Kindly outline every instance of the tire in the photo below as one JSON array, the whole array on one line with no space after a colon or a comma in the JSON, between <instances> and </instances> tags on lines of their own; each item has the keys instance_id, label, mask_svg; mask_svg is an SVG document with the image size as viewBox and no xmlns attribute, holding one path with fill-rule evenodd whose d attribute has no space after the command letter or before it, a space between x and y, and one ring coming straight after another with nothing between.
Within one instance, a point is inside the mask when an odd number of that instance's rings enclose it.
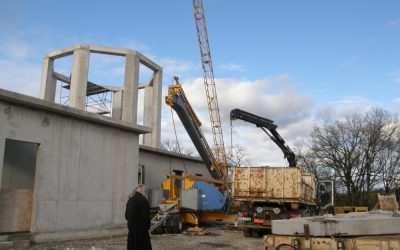
<instances>
[{"instance_id":1,"label":"tire","mask_svg":"<svg viewBox=\"0 0 400 250\"><path fill-rule=\"evenodd\" d=\"M251 237L252 233L251 234L251 229L243 229L243 233L244 237Z\"/></svg>"},{"instance_id":2,"label":"tire","mask_svg":"<svg viewBox=\"0 0 400 250\"><path fill-rule=\"evenodd\" d=\"M297 248L291 245L287 244L281 244L277 246L276 249L279 250L298 250Z\"/></svg>"},{"instance_id":3,"label":"tire","mask_svg":"<svg viewBox=\"0 0 400 250\"><path fill-rule=\"evenodd\" d=\"M260 232L257 230L253 229L252 231L251 229L251 236L255 238L260 238L261 236Z\"/></svg>"},{"instance_id":4,"label":"tire","mask_svg":"<svg viewBox=\"0 0 400 250\"><path fill-rule=\"evenodd\" d=\"M173 233L178 234L182 232L182 220L180 216L181 215L175 215L173 218L174 225L172 229L173 231Z\"/></svg>"},{"instance_id":5,"label":"tire","mask_svg":"<svg viewBox=\"0 0 400 250\"><path fill-rule=\"evenodd\" d=\"M160 226L153 230L153 234L157 235L162 234L164 233L164 229L163 225L160 225Z\"/></svg>"},{"instance_id":6,"label":"tire","mask_svg":"<svg viewBox=\"0 0 400 250\"><path fill-rule=\"evenodd\" d=\"M174 223L175 225L174 220L175 216L173 216L175 215L171 216L167 219L166 224L166 233L169 234L173 234L174 232Z\"/></svg>"}]
</instances>

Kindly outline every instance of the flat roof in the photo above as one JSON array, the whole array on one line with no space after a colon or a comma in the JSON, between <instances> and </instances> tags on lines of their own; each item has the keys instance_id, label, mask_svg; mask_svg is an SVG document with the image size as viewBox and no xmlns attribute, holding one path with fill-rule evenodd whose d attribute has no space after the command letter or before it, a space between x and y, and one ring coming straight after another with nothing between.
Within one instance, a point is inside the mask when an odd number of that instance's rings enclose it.
<instances>
[{"instance_id":1,"label":"flat roof","mask_svg":"<svg viewBox=\"0 0 400 250\"><path fill-rule=\"evenodd\" d=\"M163 155L170 156L183 159L194 161L201 163L204 163L200 157L196 157L187 155L181 154L163 149L159 148L156 148L143 145L139 145L139 149L145 151L151 152Z\"/></svg>"}]
</instances>

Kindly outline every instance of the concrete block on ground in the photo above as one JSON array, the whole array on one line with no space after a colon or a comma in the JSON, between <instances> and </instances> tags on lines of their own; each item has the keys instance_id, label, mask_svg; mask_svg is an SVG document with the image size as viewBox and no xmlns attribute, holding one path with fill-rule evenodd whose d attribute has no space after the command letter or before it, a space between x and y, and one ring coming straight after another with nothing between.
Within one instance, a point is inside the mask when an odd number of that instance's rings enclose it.
<instances>
[{"instance_id":1,"label":"concrete block on ground","mask_svg":"<svg viewBox=\"0 0 400 250\"><path fill-rule=\"evenodd\" d=\"M30 241L28 240L17 240L19 241L14 241L13 243L13 247L14 249L18 249L28 247L30 246Z\"/></svg>"},{"instance_id":2,"label":"concrete block on ground","mask_svg":"<svg viewBox=\"0 0 400 250\"><path fill-rule=\"evenodd\" d=\"M3 241L1 242L0 243L0 250L11 249L13 248L13 242L11 241Z\"/></svg>"},{"instance_id":3,"label":"concrete block on ground","mask_svg":"<svg viewBox=\"0 0 400 250\"><path fill-rule=\"evenodd\" d=\"M325 216L307 217L284 220L276 220L272 221L272 233L279 235L286 235L305 234L305 225L308 224L309 230L311 236L319 236L342 235L349 236L372 235L395 234L400 234L400 217L394 217L392 212L369 212L367 213L351 213L333 216L331 215Z\"/></svg>"}]
</instances>

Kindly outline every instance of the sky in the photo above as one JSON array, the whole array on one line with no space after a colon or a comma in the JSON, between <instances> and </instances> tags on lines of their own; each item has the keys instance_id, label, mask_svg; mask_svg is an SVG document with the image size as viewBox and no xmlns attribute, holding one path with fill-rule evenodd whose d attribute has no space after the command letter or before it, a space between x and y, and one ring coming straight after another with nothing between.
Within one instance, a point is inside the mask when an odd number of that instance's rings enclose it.
<instances>
[{"instance_id":1,"label":"sky","mask_svg":"<svg viewBox=\"0 0 400 250\"><path fill-rule=\"evenodd\" d=\"M241 121L234 121L232 128L229 119L230 110L237 108L271 119L278 125L278 131L293 150L308 139L314 125L326 120L342 119L347 115L364 112L373 107L380 107L395 113L400 112L400 0L373 1L369 0L305 1L273 0L203 0L225 142L225 146L238 145L246 150L250 166L288 166L278 147L259 128ZM47 52L81 43L110 46L137 50L154 61L163 68L163 96L174 75L179 76L188 98L204 125L202 129L211 145L210 127L191 0L101 1L0 0L0 88L38 97L43 57ZM123 78L123 59L96 55L90 57L89 80L100 84L122 86ZM163 103L162 112L162 141L175 140L170 109ZM176 114L175 121L179 141L185 147L193 147ZM57 71L67 74L71 68L71 57L57 61L55 67ZM140 79L144 82L149 73L143 70Z\"/></svg>"}]
</instances>

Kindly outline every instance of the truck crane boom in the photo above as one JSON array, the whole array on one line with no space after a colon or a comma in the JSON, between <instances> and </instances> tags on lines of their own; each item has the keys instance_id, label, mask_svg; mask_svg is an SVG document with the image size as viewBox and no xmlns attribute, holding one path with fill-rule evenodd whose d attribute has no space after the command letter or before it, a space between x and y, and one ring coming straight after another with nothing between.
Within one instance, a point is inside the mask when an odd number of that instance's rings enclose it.
<instances>
[{"instance_id":1,"label":"truck crane boom","mask_svg":"<svg viewBox=\"0 0 400 250\"><path fill-rule=\"evenodd\" d=\"M168 94L165 100L168 105L173 108L178 115L187 132L205 164L213 178L219 180L225 180L225 175L223 166L220 165L218 161L214 155L212 150L206 140L200 128L201 123L197 117L185 95L183 88L181 86L177 77L175 77L175 84L168 86Z\"/></svg>"},{"instance_id":2,"label":"truck crane boom","mask_svg":"<svg viewBox=\"0 0 400 250\"><path fill-rule=\"evenodd\" d=\"M277 129L277 125L273 123L273 121L269 119L261 117L239 109L233 109L230 114L230 119L232 120L239 119L253 124L260 128L268 135L271 140L277 144L277 145L282 151L289 164L289 167L297 167L297 162L295 154L285 142L283 138L279 134L276 130Z\"/></svg>"}]
</instances>

